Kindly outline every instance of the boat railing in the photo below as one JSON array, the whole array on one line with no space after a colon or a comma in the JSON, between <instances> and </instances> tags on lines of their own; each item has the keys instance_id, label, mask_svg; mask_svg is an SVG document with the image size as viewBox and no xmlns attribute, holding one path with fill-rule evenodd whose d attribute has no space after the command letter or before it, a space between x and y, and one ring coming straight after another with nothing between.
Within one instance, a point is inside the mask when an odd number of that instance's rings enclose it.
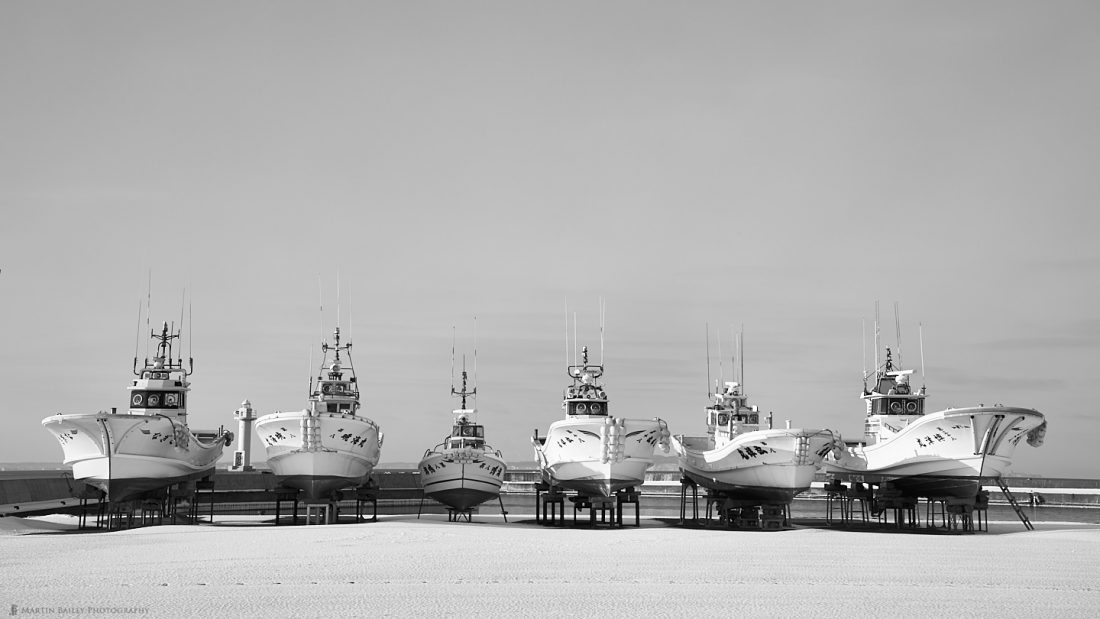
<instances>
[{"instance_id":1,"label":"boat railing","mask_svg":"<svg viewBox=\"0 0 1100 619\"><path fill-rule=\"evenodd\" d=\"M471 446L454 448L447 446L447 440L431 448L426 450L422 459L434 454L438 454L443 455L447 450L458 451L468 449L475 451L481 451L482 453L492 455L503 460L503 456L499 449L495 449L486 444L475 447Z\"/></svg>"}]
</instances>

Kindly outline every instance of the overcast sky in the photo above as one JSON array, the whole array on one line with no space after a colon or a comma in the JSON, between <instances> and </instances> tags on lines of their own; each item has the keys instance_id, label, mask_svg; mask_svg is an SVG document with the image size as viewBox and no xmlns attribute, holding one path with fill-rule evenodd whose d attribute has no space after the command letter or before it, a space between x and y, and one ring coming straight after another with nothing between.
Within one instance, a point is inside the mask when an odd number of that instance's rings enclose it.
<instances>
[{"instance_id":1,"label":"overcast sky","mask_svg":"<svg viewBox=\"0 0 1100 619\"><path fill-rule=\"evenodd\" d=\"M1100 427L1089 376L1100 362L1100 229L1098 155L1100 144L1100 8L1095 2L440 2L195 2L0 2L0 415L0 462L60 462L63 452L39 421L48 415L125 407L141 304L152 272L152 322L179 321L185 288L192 318L183 337L194 360L191 427L235 426L232 411L247 397L261 413L304 408L312 350L335 322L338 273L342 321L352 336L365 413L386 432L382 462L415 462L449 432L452 326L471 370L476 330L478 405L488 438L510 460L533 460L529 437L564 415L566 307L577 315L579 343L599 350L599 298L606 300L605 382L614 415L665 418L674 434L702 434L707 397L706 324L712 333L710 377L718 378L717 334L728 380L732 330L744 324L746 385L751 402L798 427L829 427L854 440L862 437L862 326L882 301L884 343L895 343L894 302L901 310L903 364L920 371L920 324L930 408L999 403L1037 408L1050 420L1045 447L1018 447L1015 473L1100 478L1092 452Z\"/></svg>"}]
</instances>

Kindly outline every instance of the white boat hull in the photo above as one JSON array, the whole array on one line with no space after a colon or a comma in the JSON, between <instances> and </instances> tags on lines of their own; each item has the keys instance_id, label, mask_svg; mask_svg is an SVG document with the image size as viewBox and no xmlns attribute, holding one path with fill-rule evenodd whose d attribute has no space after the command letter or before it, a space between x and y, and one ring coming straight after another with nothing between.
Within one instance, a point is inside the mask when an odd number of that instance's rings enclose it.
<instances>
[{"instance_id":1,"label":"white boat hull","mask_svg":"<svg viewBox=\"0 0 1100 619\"><path fill-rule=\"evenodd\" d=\"M1008 473L1016 447L1020 441L1026 438L1037 446L1041 444L1045 421L1043 414L1031 409L998 406L954 409L928 414L915 419L888 439L871 445L849 448L837 457L826 459L825 472L848 474L855 481L863 473L868 481L889 480L906 494L920 496L954 496L971 498L976 494L981 478L997 477Z\"/></svg>"},{"instance_id":2,"label":"white boat hull","mask_svg":"<svg viewBox=\"0 0 1100 619\"><path fill-rule=\"evenodd\" d=\"M760 501L764 504L787 504L799 493L808 489L823 460L834 448L836 440L831 432L823 430L773 430L749 431L736 436L724 446L708 450L711 438L707 437L685 437L672 439L672 446L678 455L679 465L683 474L705 488L722 492L730 498L739 500Z\"/></svg>"},{"instance_id":3,"label":"white boat hull","mask_svg":"<svg viewBox=\"0 0 1100 619\"><path fill-rule=\"evenodd\" d=\"M312 417L312 423L305 419L311 416L304 411L275 413L261 417L256 422L256 432L266 448L268 464L281 485L301 490L306 501L328 499L335 490L360 486L366 483L378 462L380 455L379 429L371 420L349 414L321 413ZM314 440L309 439L305 424L315 423Z\"/></svg>"},{"instance_id":4,"label":"white boat hull","mask_svg":"<svg viewBox=\"0 0 1100 619\"><path fill-rule=\"evenodd\" d=\"M647 470L653 463L654 450L663 440L667 440L667 430L659 420L618 419L599 416L577 416L555 422L550 426L544 442L535 444L535 450L544 481L550 485L577 491L580 495L611 497L619 490L642 485ZM619 430L612 430L607 420L614 420L619 426Z\"/></svg>"},{"instance_id":5,"label":"white boat hull","mask_svg":"<svg viewBox=\"0 0 1100 619\"><path fill-rule=\"evenodd\" d=\"M425 495L455 510L466 510L499 496L507 466L504 461L496 455L479 449L468 451L455 449L429 453L419 464L420 482Z\"/></svg>"},{"instance_id":6,"label":"white boat hull","mask_svg":"<svg viewBox=\"0 0 1100 619\"><path fill-rule=\"evenodd\" d=\"M42 425L58 439L64 452L64 463L72 466L74 478L103 491L107 499L114 502L127 500L180 483L207 477L213 474L215 465L226 443L225 433L212 441L201 441L183 424L161 415L97 414L54 415L43 420Z\"/></svg>"}]
</instances>

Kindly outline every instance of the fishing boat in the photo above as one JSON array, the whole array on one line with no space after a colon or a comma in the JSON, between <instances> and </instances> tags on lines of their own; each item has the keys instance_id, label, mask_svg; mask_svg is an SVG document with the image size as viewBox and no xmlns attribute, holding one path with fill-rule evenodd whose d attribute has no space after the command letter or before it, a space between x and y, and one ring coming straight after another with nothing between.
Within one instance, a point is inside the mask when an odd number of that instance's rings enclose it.
<instances>
[{"instance_id":1,"label":"fishing boat","mask_svg":"<svg viewBox=\"0 0 1100 619\"><path fill-rule=\"evenodd\" d=\"M1046 430L1045 416L1034 409L1000 405L953 408L931 413L925 413L927 387L913 388L911 379L913 371L895 367L891 348L885 348L885 361L871 373L865 373L863 390L860 396L866 407L865 429L862 441L851 443L825 461L826 472L854 481L888 481L903 495L918 497L950 497L972 500L978 493L981 478L997 478L1008 472L1017 445L1023 440L1035 447L1041 446Z\"/></svg>"},{"instance_id":2,"label":"fishing boat","mask_svg":"<svg viewBox=\"0 0 1100 619\"><path fill-rule=\"evenodd\" d=\"M796 495L808 489L824 459L834 448L838 440L832 431L821 429L772 429L770 419L762 421L758 406L749 406L741 383L729 380L720 392L716 384L712 404L706 408L707 435L691 437L680 435L672 437L671 443L683 475L705 488L718 492L731 499L776 505L789 504Z\"/></svg>"},{"instance_id":3,"label":"fishing boat","mask_svg":"<svg viewBox=\"0 0 1100 619\"><path fill-rule=\"evenodd\" d=\"M499 496L507 466L500 452L485 442L484 426L476 422L477 407L467 408L467 397L473 397L476 403L477 386L467 391L467 371L461 371L462 389L457 392L452 384L451 394L462 399L460 408L452 411L454 418L451 434L433 448L426 451L419 463L420 481L425 496L445 505L456 512L467 512L474 507Z\"/></svg>"},{"instance_id":4,"label":"fishing boat","mask_svg":"<svg viewBox=\"0 0 1100 619\"><path fill-rule=\"evenodd\" d=\"M157 342L156 355L151 359L147 358L139 371L135 355L133 369L136 377L127 388L129 393L129 408L124 414L116 411L81 414L58 414L43 419L42 425L57 438L64 452L64 463L72 466L74 478L102 491L106 500L116 502L138 499L172 486L211 476L224 447L232 443L233 435L223 428L216 431L192 431L188 425L187 393L191 390L188 378L193 373L193 359L189 359L189 368L185 368L182 358L173 358L173 343L181 334L171 331L165 321L160 332L150 331L151 338Z\"/></svg>"},{"instance_id":5,"label":"fishing boat","mask_svg":"<svg viewBox=\"0 0 1100 619\"><path fill-rule=\"evenodd\" d=\"M532 440L536 457L543 479L550 487L576 491L579 495L589 497L612 497L620 490L642 485L647 469L653 464L655 448L660 447L667 453L669 446L669 434L666 423L658 418L647 420L611 416L608 407L608 396L600 380L604 372L604 365L588 364L588 349L583 347L582 363L568 366L568 374L573 382L564 390L562 407L566 410L566 418L551 424L545 436L540 437L537 432Z\"/></svg>"},{"instance_id":6,"label":"fishing boat","mask_svg":"<svg viewBox=\"0 0 1100 619\"><path fill-rule=\"evenodd\" d=\"M360 407L360 394L351 355L352 343L341 344L340 328L336 327L333 335L334 345L322 342L322 369L316 380L310 379L308 409L291 412L277 412L262 416L255 423L256 432L266 449L268 463L280 485L301 490L305 501L323 501L335 498L334 492L347 488L360 487L367 483L379 459L383 436L378 426L371 420L358 414ZM328 355L331 351L334 355L330 364Z\"/></svg>"}]
</instances>

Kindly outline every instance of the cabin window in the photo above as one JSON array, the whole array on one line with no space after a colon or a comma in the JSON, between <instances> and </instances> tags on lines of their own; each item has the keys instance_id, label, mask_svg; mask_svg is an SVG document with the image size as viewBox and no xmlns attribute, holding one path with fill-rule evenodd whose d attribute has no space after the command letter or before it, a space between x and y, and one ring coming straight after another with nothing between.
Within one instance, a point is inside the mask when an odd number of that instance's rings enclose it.
<instances>
[{"instance_id":1,"label":"cabin window","mask_svg":"<svg viewBox=\"0 0 1100 619\"><path fill-rule=\"evenodd\" d=\"M729 415L726 413L722 413L718 415L718 425L723 426L727 425L729 422Z\"/></svg>"},{"instance_id":2,"label":"cabin window","mask_svg":"<svg viewBox=\"0 0 1100 619\"><path fill-rule=\"evenodd\" d=\"M891 415L914 415L923 414L923 409L922 402L919 400L904 398L885 398L873 401L872 411L874 414Z\"/></svg>"},{"instance_id":3,"label":"cabin window","mask_svg":"<svg viewBox=\"0 0 1100 619\"><path fill-rule=\"evenodd\" d=\"M576 415L598 415L602 416L607 414L607 407L605 403L590 402L569 402L569 414Z\"/></svg>"},{"instance_id":4,"label":"cabin window","mask_svg":"<svg viewBox=\"0 0 1100 619\"><path fill-rule=\"evenodd\" d=\"M183 408L184 394L176 392L169 392L140 390L131 392L131 400L130 404L131 408L151 408L174 409Z\"/></svg>"}]
</instances>

